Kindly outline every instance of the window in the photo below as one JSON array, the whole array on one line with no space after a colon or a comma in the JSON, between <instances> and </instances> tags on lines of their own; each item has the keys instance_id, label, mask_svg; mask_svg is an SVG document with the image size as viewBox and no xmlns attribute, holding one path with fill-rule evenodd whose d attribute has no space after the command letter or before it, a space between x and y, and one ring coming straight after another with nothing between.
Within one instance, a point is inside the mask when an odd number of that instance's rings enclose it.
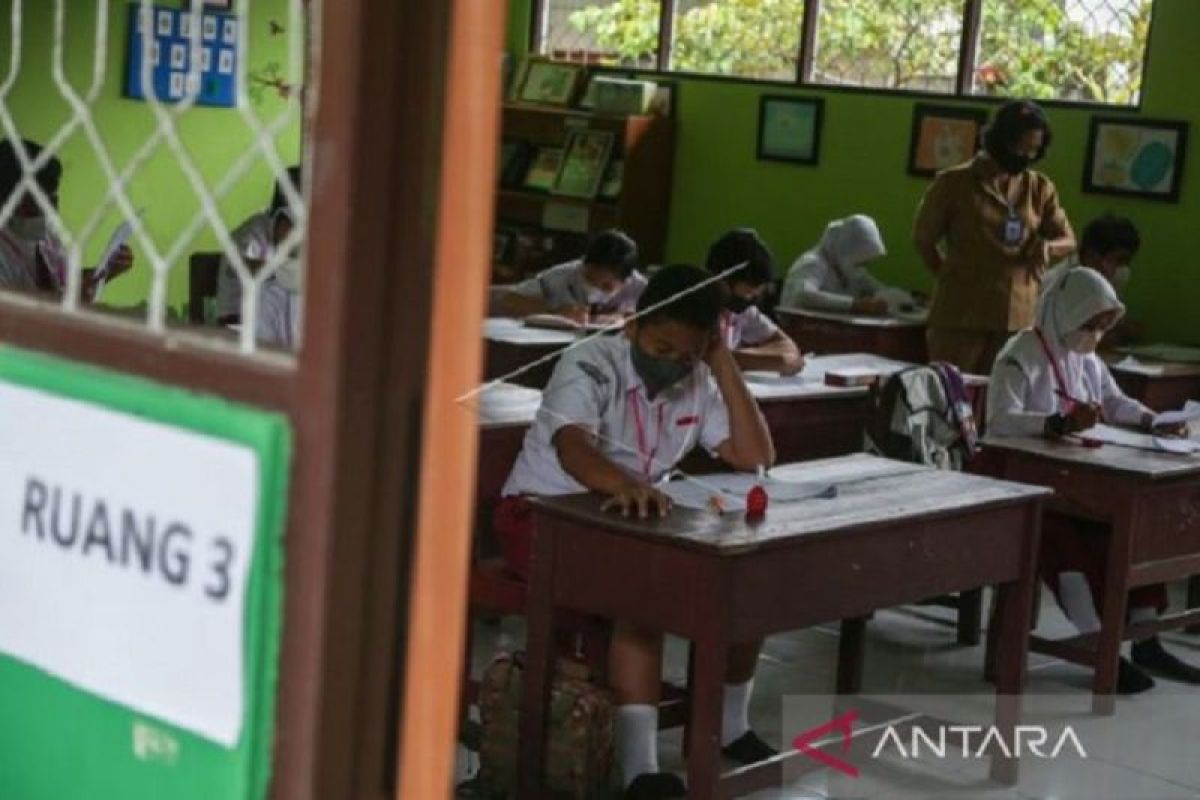
<instances>
[{"instance_id":1,"label":"window","mask_svg":"<svg viewBox=\"0 0 1200 800\"><path fill-rule=\"evenodd\" d=\"M1026 96L1042 99L1134 106L1139 102L1153 0L797 0L538 0L538 51L553 58L605 65L823 86L843 86L954 95Z\"/></svg>"}]
</instances>

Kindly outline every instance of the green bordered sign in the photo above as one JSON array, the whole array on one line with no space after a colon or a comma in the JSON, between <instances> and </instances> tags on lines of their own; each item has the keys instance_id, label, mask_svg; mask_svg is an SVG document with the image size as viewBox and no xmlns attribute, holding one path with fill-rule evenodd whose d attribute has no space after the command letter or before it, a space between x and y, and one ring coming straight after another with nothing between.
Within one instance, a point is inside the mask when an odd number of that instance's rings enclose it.
<instances>
[{"instance_id":1,"label":"green bordered sign","mask_svg":"<svg viewBox=\"0 0 1200 800\"><path fill-rule=\"evenodd\" d=\"M282 605L282 536L292 445L286 418L126 376L0 347L0 799L15 800L259 800L269 785Z\"/></svg>"}]
</instances>

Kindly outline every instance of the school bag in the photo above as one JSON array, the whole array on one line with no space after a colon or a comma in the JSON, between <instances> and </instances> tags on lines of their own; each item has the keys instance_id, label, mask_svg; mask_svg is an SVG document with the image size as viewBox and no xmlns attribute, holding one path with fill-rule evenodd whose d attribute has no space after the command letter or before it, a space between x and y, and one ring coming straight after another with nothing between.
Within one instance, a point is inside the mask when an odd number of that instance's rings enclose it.
<instances>
[{"instance_id":1,"label":"school bag","mask_svg":"<svg viewBox=\"0 0 1200 800\"><path fill-rule=\"evenodd\" d=\"M552 682L545 761L545 783L555 795L584 800L609 796L608 783L614 760L614 728L615 704L612 693L594 682L585 664L560 657ZM479 689L478 702L482 729L479 754L480 766L474 785L474 795L498 798L515 798L520 708L522 694L524 663L523 654L500 653L485 670Z\"/></svg>"},{"instance_id":2,"label":"school bag","mask_svg":"<svg viewBox=\"0 0 1200 800\"><path fill-rule=\"evenodd\" d=\"M940 469L959 470L976 455L978 448L978 434L973 412L960 371L951 364L935 362L927 366L916 366L898 372L888 380L879 396L875 420L870 438L876 452L889 458L932 466Z\"/></svg>"}]
</instances>

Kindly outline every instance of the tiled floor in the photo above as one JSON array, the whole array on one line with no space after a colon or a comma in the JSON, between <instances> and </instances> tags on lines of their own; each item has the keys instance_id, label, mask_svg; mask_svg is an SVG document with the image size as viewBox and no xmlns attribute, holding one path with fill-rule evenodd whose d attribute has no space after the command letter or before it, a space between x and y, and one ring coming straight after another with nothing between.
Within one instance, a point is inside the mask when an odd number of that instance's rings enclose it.
<instances>
[{"instance_id":1,"label":"tiled floor","mask_svg":"<svg viewBox=\"0 0 1200 800\"><path fill-rule=\"evenodd\" d=\"M1115 717L1101 718L1090 715L1087 670L1035 655L1031 658L1025 720L1069 724L1088 753L1086 761L1073 754L1061 759L1023 758L1019 785L1007 788L988 781L988 761L965 758L949 749L946 757L903 760L897 757L872 760L857 779L828 770L812 772L779 789L752 795L757 800L824 798L843 800L911 800L962 798L973 800L1180 800L1200 797L1200 690L1163 681L1149 694L1119 700ZM992 687L981 679L982 649L955 646L949 611L933 608L908 608L877 614L870 624L863 695L920 709L957 722L985 722L991 712ZM805 713L832 687L838 635L832 625L772 638L766 645L756 681L752 720L757 730L770 742L784 748L798 732L828 720ZM508 619L501 628L479 627L476 672L480 671L497 643L509 647L521 641L520 622ZM660 756L663 768L685 773L678 731L660 736ZM1175 634L1164 637L1169 648L1192 663L1200 663L1200 637ZM1048 594L1043 601L1040 630L1056 635L1070 631ZM673 640L668 643L667 676L681 682L685 670L686 644ZM469 775L476 761L464 751L460 754L460 776Z\"/></svg>"}]
</instances>

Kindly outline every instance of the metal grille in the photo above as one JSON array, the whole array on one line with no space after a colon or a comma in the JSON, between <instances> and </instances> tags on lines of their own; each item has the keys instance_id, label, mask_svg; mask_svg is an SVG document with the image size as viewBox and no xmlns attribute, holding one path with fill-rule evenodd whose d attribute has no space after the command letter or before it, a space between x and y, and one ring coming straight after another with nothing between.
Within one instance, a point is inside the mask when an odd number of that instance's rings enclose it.
<instances>
[{"instance_id":1,"label":"metal grille","mask_svg":"<svg viewBox=\"0 0 1200 800\"><path fill-rule=\"evenodd\" d=\"M170 275L184 263L202 233L209 232L239 278L242 289L242 322L237 345L242 352L255 353L260 290L292 252L301 248L306 228L305 203L279 152L278 139L299 123L304 78L308 3L303 0L279 0L278 13L268 20L260 13L252 16L250 0L237 0L233 11L237 25L236 107L227 111L229 131L236 127L251 140L249 146L218 164L199 160L183 126L192 114L217 112L197 109L205 45L201 2L184 15L191 21L187 43L190 53L181 96L174 100L158 96L152 76L156 55L152 36L142 37L141 80L154 128L130 155L118 155L111 144L119 126L128 122L97 113L101 102L112 97L114 66L124 63L124 54L110 48L112 27L126 25L127 4L97 0L91 14L82 2L54 0L51 37L34 36L26 22L45 11L41 0L8 0L10 57L0 87L0 134L14 144L23 175L15 193L0 199L0 228L7 226L24 194L32 197L67 256L66 281L60 304L63 313L79 314L84 253L111 215L112 205L133 230L132 245L138 249L138 268L151 272L142 324L152 333L167 336ZM291 233L265 256L261 268L254 272L231 236L237 221L224 218L219 205L233 191L245 189L248 178L266 172L276 182L296 223ZM68 109L67 119L48 135L30 136L35 120L20 115L13 105L14 92L23 79L38 69L33 56L50 51L51 85L56 96ZM61 185L65 197L72 192L71 162L93 159L106 185L101 201L83 213L62 213L36 180L37 173L57 156L66 162ZM135 182L161 153L168 152L192 197L153 197L138 193ZM90 25L92 32L90 70L82 87L71 79L66 51L67 33ZM270 37L286 37L286 58L262 67L254 61L250 23L271 25ZM195 212L174 230L150 229L138 211L171 202L197 206ZM265 85L281 97L269 114L262 115L250 96ZM148 0L138 0L137 7L147 22L155 20L155 6ZM38 140L44 150L33 159L21 144L22 139Z\"/></svg>"},{"instance_id":2,"label":"metal grille","mask_svg":"<svg viewBox=\"0 0 1200 800\"><path fill-rule=\"evenodd\" d=\"M963 0L906 0L882 4L874 0L822 0L818 17L815 59L809 80L819 83L947 93L955 92L963 24Z\"/></svg>"},{"instance_id":3,"label":"metal grille","mask_svg":"<svg viewBox=\"0 0 1200 800\"><path fill-rule=\"evenodd\" d=\"M984 0L977 62L972 81L975 93L1126 105L1139 103L1153 0Z\"/></svg>"}]
</instances>

